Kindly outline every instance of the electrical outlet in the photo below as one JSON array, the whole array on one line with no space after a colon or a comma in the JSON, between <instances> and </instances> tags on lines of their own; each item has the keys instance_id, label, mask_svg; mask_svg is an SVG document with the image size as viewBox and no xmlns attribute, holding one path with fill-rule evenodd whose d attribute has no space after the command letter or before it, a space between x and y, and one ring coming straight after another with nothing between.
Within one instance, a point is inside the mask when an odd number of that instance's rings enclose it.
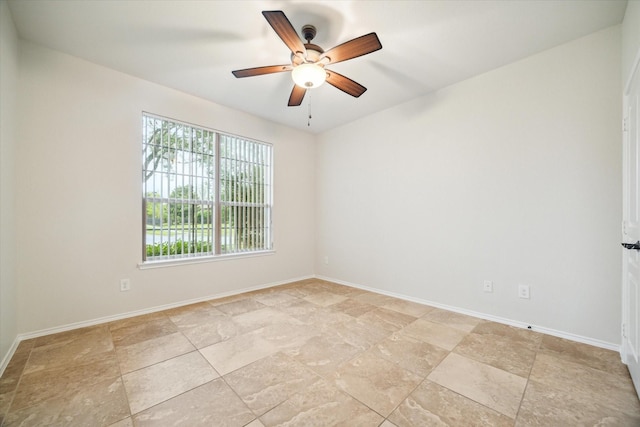
<instances>
[{"instance_id":1,"label":"electrical outlet","mask_svg":"<svg viewBox=\"0 0 640 427\"><path fill-rule=\"evenodd\" d=\"M326 254L324 257L324 264L327 265L329 264L329 258Z\"/></svg>"},{"instance_id":2,"label":"electrical outlet","mask_svg":"<svg viewBox=\"0 0 640 427\"><path fill-rule=\"evenodd\" d=\"M518 284L518 296L519 298L528 299L530 298L530 287L527 285L520 284L519 286Z\"/></svg>"},{"instance_id":3,"label":"electrical outlet","mask_svg":"<svg viewBox=\"0 0 640 427\"><path fill-rule=\"evenodd\" d=\"M493 292L493 285L492 281L486 280L483 283L483 291L486 292Z\"/></svg>"},{"instance_id":4,"label":"electrical outlet","mask_svg":"<svg viewBox=\"0 0 640 427\"><path fill-rule=\"evenodd\" d=\"M131 283L130 284L130 279L126 278L128 279L121 279L120 284L120 289L122 292L131 290L130 289Z\"/></svg>"}]
</instances>

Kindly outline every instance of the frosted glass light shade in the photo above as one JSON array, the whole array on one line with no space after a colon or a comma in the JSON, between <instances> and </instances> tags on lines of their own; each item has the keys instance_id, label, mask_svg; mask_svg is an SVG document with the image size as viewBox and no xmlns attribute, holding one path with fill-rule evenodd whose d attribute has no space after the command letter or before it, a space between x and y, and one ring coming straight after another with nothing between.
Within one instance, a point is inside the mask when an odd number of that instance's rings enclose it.
<instances>
[{"instance_id":1,"label":"frosted glass light shade","mask_svg":"<svg viewBox=\"0 0 640 427\"><path fill-rule=\"evenodd\" d=\"M326 79L326 72L323 67L312 63L305 63L297 66L291 71L292 78L295 84L305 89L309 89L318 87L324 83Z\"/></svg>"}]
</instances>

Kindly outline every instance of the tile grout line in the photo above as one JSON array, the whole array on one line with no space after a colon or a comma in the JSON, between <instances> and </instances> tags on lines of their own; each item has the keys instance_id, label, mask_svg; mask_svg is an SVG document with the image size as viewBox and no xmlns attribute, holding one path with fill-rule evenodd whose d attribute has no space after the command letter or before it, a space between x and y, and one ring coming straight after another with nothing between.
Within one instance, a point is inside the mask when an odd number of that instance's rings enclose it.
<instances>
[{"instance_id":1,"label":"tile grout line","mask_svg":"<svg viewBox=\"0 0 640 427\"><path fill-rule=\"evenodd\" d=\"M177 324L172 320L170 316L168 316L170 321L175 325L180 333L192 344L195 349L200 355L214 371L218 374L218 378L212 380L195 388L201 387L217 379L221 379L224 383L254 416L253 420L245 424L245 426L257 420L261 422L259 418L252 409L248 407L246 403L236 391L234 388L229 385L225 377L225 375L228 375L232 372L222 375L218 371L208 359L202 354L201 349L197 347L195 343L189 339L189 337L185 335ZM214 300L210 300L204 301L216 310L218 308L210 302ZM231 319L234 317L231 315L221 311L223 315ZM206 346L202 348L209 347L210 346ZM170 399L176 398L175 396ZM224 341L218 341L223 343ZM218 343L214 343L213 346ZM186 393L187 391L183 392ZM256 362L251 362L254 363ZM242 368L237 368L240 369Z\"/></svg>"},{"instance_id":2,"label":"tile grout line","mask_svg":"<svg viewBox=\"0 0 640 427\"><path fill-rule=\"evenodd\" d=\"M446 389L455 394L463 399L470 400L476 404L481 406L494 413L502 415L509 418L513 420L513 425L515 425L517 419L517 415L513 418L495 409L490 407L484 403L478 401L459 392L448 387L430 380L428 380L428 374L424 381L429 381L437 385ZM464 340L464 338L462 338L437 365L433 368L432 372L451 354L453 354L455 350ZM465 335L465 338L473 332L481 323L480 323ZM473 358L469 358L469 359L479 363L487 364L483 362ZM467 356L456 353L455 354L463 357L467 357ZM505 371L509 373L511 372ZM499 369L499 368L493 367Z\"/></svg>"},{"instance_id":3,"label":"tile grout line","mask_svg":"<svg viewBox=\"0 0 640 427\"><path fill-rule=\"evenodd\" d=\"M528 373L526 379L525 387L522 394L518 407L518 411L516 412L516 416L515 420L517 420L521 410L522 410L522 405L524 401L531 379L531 372L532 372L540 351L544 337L542 337L535 350L535 354Z\"/></svg>"},{"instance_id":4,"label":"tile grout line","mask_svg":"<svg viewBox=\"0 0 640 427\"><path fill-rule=\"evenodd\" d=\"M7 418L11 411L11 406L12 408L19 387L23 380L25 373L27 367L32 356L33 352L36 348L36 343L38 338L34 338L29 349L29 354L22 368L18 377L18 381L13 391L13 395L11 399L11 402L8 407L2 425L4 427L6 423ZM20 409L25 409L29 407L29 406Z\"/></svg>"},{"instance_id":5,"label":"tile grout line","mask_svg":"<svg viewBox=\"0 0 640 427\"><path fill-rule=\"evenodd\" d=\"M110 325L108 328L112 341L120 375L120 379L122 383L124 392L129 410L129 416L122 419L130 418L133 423L134 416L146 410L161 404L178 396L201 386L210 382L205 383L191 389L185 391L153 405L138 412L133 413L131 409L131 401L125 385L124 376L170 360L198 351L197 347L186 337L172 319L164 312L168 310L164 310L153 314L160 314L164 317L176 327L177 331L170 334L164 334L158 337L151 338L127 345L122 348L141 343L176 333L180 333L194 348L194 350L182 354L176 355L160 361L155 362L150 365L144 366L123 374L122 371L118 354Z\"/></svg>"},{"instance_id":6,"label":"tile grout line","mask_svg":"<svg viewBox=\"0 0 640 427\"><path fill-rule=\"evenodd\" d=\"M18 380L12 393L11 401L7 407L6 413L4 414L2 423L1 423L0 427L4 427L7 422L8 417L11 412L11 408L13 405L20 383L22 382L23 376L30 359L31 359L32 352L35 346L35 341L29 350L29 354L22 368L18 377Z\"/></svg>"},{"instance_id":7,"label":"tile grout line","mask_svg":"<svg viewBox=\"0 0 640 427\"><path fill-rule=\"evenodd\" d=\"M133 418L129 396L127 390L125 386L124 378L121 367L119 357L113 337L112 331L110 326L106 326L108 327L109 334L115 357L118 368L118 372L120 373L120 381L122 385L124 394L127 401L127 405L129 414L129 416L115 422L119 422L128 418L133 422Z\"/></svg>"}]
</instances>

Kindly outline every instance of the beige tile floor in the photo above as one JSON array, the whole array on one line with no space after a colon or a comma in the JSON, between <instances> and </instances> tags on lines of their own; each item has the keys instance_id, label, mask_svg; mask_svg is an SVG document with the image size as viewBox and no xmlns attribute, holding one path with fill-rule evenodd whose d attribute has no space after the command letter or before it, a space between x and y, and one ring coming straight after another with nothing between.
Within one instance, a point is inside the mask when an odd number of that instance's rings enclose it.
<instances>
[{"instance_id":1,"label":"beige tile floor","mask_svg":"<svg viewBox=\"0 0 640 427\"><path fill-rule=\"evenodd\" d=\"M319 280L310 280L48 336L22 342L0 380L0 423L4 426L279 426L523 426L640 426L640 405L628 373L618 353Z\"/></svg>"}]
</instances>

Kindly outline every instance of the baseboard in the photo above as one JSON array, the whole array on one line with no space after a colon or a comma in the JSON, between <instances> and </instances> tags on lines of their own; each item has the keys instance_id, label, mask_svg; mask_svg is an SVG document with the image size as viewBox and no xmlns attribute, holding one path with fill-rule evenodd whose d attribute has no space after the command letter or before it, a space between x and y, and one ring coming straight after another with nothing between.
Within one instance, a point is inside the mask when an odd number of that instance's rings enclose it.
<instances>
[{"instance_id":1,"label":"baseboard","mask_svg":"<svg viewBox=\"0 0 640 427\"><path fill-rule=\"evenodd\" d=\"M273 287L298 281L312 279L316 277L312 275L289 279L282 281L274 282L227 292L182 301L114 315L97 318L93 319L35 331L31 332L18 334L12 346L3 359L0 368L0 377L13 356L20 342L29 339L37 338L43 336L106 323L133 317L157 312L197 303L244 293Z\"/></svg>"},{"instance_id":2,"label":"baseboard","mask_svg":"<svg viewBox=\"0 0 640 427\"><path fill-rule=\"evenodd\" d=\"M348 282L320 275L315 275L317 279L323 280L392 297L451 311L466 315L516 327L531 330L545 334L610 350L620 353L622 349L620 345L570 333L540 326L526 323L510 319L448 305L387 291Z\"/></svg>"},{"instance_id":3,"label":"baseboard","mask_svg":"<svg viewBox=\"0 0 640 427\"><path fill-rule=\"evenodd\" d=\"M5 355L0 364L0 377L2 376L5 370L18 347L21 340L17 337L16 337L13 342L7 353Z\"/></svg>"},{"instance_id":4,"label":"baseboard","mask_svg":"<svg viewBox=\"0 0 640 427\"><path fill-rule=\"evenodd\" d=\"M11 347L0 363L0 376L2 375L21 341L38 337L106 323L192 304L282 285L298 281L311 279L315 278L363 290L447 310L499 323L530 330L618 352L622 351L620 345L615 344L566 332L529 324L514 320L422 299L369 287L320 275L310 275L241 289L178 302L89 320L31 332L18 334Z\"/></svg>"}]
</instances>

